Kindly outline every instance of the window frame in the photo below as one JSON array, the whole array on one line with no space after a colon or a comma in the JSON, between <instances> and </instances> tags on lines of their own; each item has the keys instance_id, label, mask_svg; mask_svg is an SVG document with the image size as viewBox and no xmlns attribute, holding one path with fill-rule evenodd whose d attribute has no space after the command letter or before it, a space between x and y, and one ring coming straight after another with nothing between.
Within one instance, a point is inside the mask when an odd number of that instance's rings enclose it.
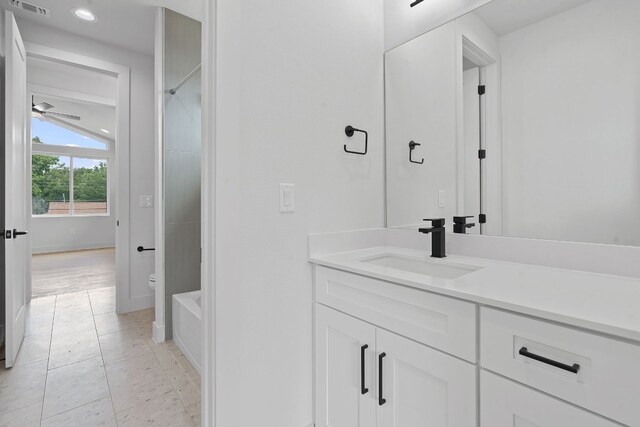
<instances>
[{"instance_id":1,"label":"window frame","mask_svg":"<svg viewBox=\"0 0 640 427\"><path fill-rule=\"evenodd\" d=\"M112 171L110 166L112 163L112 150L108 150L76 147L32 143L32 151L31 156L36 155L62 156L69 157L69 214L41 215L33 215L33 204L31 204L31 218L71 218L100 217L108 217L112 215L111 208L111 177ZM106 161L107 165L107 213L79 214L74 213L74 158L93 159ZM112 147L106 140L107 148Z\"/></svg>"}]
</instances>

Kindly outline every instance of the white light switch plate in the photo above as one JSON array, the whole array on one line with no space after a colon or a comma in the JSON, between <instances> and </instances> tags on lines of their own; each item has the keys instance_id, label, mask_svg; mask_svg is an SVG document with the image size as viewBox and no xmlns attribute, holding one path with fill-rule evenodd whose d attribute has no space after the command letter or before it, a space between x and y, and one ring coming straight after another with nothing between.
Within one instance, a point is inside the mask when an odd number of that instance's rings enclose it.
<instances>
[{"instance_id":1,"label":"white light switch plate","mask_svg":"<svg viewBox=\"0 0 640 427\"><path fill-rule=\"evenodd\" d=\"M141 195L139 204L140 208L149 208L153 207L153 196L149 195Z\"/></svg>"},{"instance_id":2,"label":"white light switch plate","mask_svg":"<svg viewBox=\"0 0 640 427\"><path fill-rule=\"evenodd\" d=\"M280 212L286 213L295 211L295 185L293 184L281 183L280 186L279 196L280 206Z\"/></svg>"}]
</instances>

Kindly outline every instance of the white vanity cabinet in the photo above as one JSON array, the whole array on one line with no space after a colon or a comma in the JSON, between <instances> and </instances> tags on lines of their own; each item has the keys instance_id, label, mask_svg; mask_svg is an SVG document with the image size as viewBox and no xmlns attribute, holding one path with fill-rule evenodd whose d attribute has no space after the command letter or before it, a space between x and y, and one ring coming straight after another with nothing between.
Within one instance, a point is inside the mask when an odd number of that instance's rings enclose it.
<instances>
[{"instance_id":1,"label":"white vanity cabinet","mask_svg":"<svg viewBox=\"0 0 640 427\"><path fill-rule=\"evenodd\" d=\"M322 426L347 427L367 427L376 425L375 377L375 363L376 327L316 303L315 314L315 334L316 356L315 365L316 387L316 403L317 425Z\"/></svg>"},{"instance_id":2,"label":"white vanity cabinet","mask_svg":"<svg viewBox=\"0 0 640 427\"><path fill-rule=\"evenodd\" d=\"M315 393L316 427L606 427L621 426L640 427L640 345L635 342L492 307L470 297L468 301L393 282L389 277L368 276L317 265L314 269L315 319Z\"/></svg>"},{"instance_id":3,"label":"white vanity cabinet","mask_svg":"<svg viewBox=\"0 0 640 427\"><path fill-rule=\"evenodd\" d=\"M475 306L444 297L442 301L432 299L441 297L396 285L324 268L316 268L316 294L325 295L321 299L330 303L334 309L318 303L315 307L315 340L316 426L329 427L408 427L417 426L467 427L477 425L477 370L475 365L383 328L388 325L396 325L396 330L414 332L423 339L430 334L435 335L437 344L457 349L471 349L471 355L475 353L475 331ZM379 320L373 324L336 310L336 306L349 309L353 304L353 311L370 321ZM366 294L356 292L356 288L368 280L371 286ZM360 311L357 307L361 297L370 303ZM402 302L406 291L418 292L414 297ZM460 315L467 316L468 327L460 327ZM458 343L459 340L469 340L469 343Z\"/></svg>"},{"instance_id":4,"label":"white vanity cabinet","mask_svg":"<svg viewBox=\"0 0 640 427\"><path fill-rule=\"evenodd\" d=\"M416 427L425 426L468 427L476 424L476 366L430 348L398 335L381 329L376 329L376 342L378 358L379 381L383 380L381 389L385 404L378 406L377 427Z\"/></svg>"}]
</instances>

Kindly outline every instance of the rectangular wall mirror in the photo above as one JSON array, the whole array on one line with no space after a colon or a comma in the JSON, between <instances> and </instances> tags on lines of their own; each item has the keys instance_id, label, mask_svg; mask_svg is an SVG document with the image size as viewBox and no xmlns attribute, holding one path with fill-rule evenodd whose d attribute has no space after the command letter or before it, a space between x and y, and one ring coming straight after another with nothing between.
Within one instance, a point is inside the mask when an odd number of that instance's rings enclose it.
<instances>
[{"instance_id":1,"label":"rectangular wall mirror","mask_svg":"<svg viewBox=\"0 0 640 427\"><path fill-rule=\"evenodd\" d=\"M450 228L454 216L473 216L467 220L476 225L466 233L525 238L640 246L640 2L635 0L495 0L474 11L395 48L385 53L387 227L412 229L424 225L423 218L445 218Z\"/></svg>"}]
</instances>

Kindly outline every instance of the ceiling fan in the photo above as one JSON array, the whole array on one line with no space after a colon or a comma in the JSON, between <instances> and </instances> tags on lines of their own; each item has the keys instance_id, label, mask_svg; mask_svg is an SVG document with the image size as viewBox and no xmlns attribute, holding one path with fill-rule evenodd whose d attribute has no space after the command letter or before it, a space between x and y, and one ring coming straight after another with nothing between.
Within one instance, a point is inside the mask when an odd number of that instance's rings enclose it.
<instances>
[{"instance_id":1,"label":"ceiling fan","mask_svg":"<svg viewBox=\"0 0 640 427\"><path fill-rule=\"evenodd\" d=\"M39 115L43 118L50 115L77 121L81 120L80 116L50 111L48 111L56 107L46 102L43 102L36 104L33 95L32 97L32 113Z\"/></svg>"}]
</instances>

